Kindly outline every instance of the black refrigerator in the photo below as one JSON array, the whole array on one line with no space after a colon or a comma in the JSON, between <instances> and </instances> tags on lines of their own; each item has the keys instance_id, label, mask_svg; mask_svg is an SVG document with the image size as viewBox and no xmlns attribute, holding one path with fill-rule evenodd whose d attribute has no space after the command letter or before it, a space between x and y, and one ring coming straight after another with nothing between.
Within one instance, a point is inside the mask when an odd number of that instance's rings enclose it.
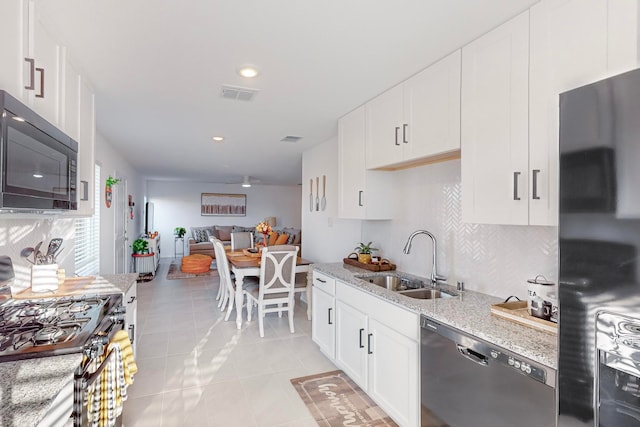
<instances>
[{"instance_id":1,"label":"black refrigerator","mask_svg":"<svg viewBox=\"0 0 640 427\"><path fill-rule=\"evenodd\" d=\"M615 427L640 426L640 285L638 280L640 236L640 68L560 94L560 177L559 252L559 349L557 395L559 427L575 427L592 426Z\"/></svg>"}]
</instances>

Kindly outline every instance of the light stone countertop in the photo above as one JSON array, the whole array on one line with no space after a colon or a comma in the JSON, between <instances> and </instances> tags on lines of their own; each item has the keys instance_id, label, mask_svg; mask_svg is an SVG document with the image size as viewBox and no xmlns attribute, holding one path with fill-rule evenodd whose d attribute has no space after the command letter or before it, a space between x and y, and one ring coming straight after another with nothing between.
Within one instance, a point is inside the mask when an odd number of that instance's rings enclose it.
<instances>
[{"instance_id":1,"label":"light stone countertop","mask_svg":"<svg viewBox=\"0 0 640 427\"><path fill-rule=\"evenodd\" d=\"M350 285L375 295L397 305L426 316L447 325L528 358L553 369L557 370L557 336L514 323L491 315L490 304L501 303L502 299L477 292L468 290L461 292L456 291L455 287L444 285L438 287L459 296L426 300L411 298L356 278L356 275L400 274L425 281L425 277L419 277L395 271L374 272L338 263L312 264L313 270L332 276Z\"/></svg>"},{"instance_id":2,"label":"light stone countertop","mask_svg":"<svg viewBox=\"0 0 640 427\"><path fill-rule=\"evenodd\" d=\"M50 409L53 402L66 385L73 381L75 370L79 367L83 357L81 353L68 355L56 356L0 363L0 427L36 427ZM94 294L121 292L126 293L136 282L138 274L107 275L98 276L93 283L86 287L86 294Z\"/></svg>"}]
</instances>

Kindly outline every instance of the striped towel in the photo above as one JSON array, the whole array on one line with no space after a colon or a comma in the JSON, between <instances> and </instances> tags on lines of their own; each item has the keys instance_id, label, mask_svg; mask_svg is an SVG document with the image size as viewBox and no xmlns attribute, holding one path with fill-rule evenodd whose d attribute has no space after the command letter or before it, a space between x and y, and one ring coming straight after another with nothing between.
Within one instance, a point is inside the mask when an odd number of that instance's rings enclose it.
<instances>
[{"instance_id":1,"label":"striped towel","mask_svg":"<svg viewBox=\"0 0 640 427\"><path fill-rule=\"evenodd\" d=\"M116 419L122 412L123 403L127 398L126 388L133 383L133 377L138 369L133 357L133 349L126 331L120 330L114 336L109 344L105 353L95 364L94 371L112 350L114 355L107 364L100 377L86 392L86 405L88 412L88 417L92 427L111 427L115 425Z\"/></svg>"}]
</instances>

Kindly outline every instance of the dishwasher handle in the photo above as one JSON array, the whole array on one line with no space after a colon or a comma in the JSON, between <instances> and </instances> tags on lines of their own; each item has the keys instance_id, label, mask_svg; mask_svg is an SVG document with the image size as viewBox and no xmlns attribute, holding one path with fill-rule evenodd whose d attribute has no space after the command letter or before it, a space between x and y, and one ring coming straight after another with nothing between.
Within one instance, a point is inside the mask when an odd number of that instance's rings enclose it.
<instances>
[{"instance_id":1,"label":"dishwasher handle","mask_svg":"<svg viewBox=\"0 0 640 427\"><path fill-rule=\"evenodd\" d=\"M458 352L464 357L482 366L488 366L488 358L482 354L472 350L459 344L456 344Z\"/></svg>"}]
</instances>

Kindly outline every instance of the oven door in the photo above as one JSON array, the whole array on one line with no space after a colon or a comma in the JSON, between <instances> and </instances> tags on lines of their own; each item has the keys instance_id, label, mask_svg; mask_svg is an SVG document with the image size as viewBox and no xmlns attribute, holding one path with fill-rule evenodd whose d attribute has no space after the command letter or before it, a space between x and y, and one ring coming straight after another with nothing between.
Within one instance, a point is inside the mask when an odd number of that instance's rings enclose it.
<instances>
[{"instance_id":1,"label":"oven door","mask_svg":"<svg viewBox=\"0 0 640 427\"><path fill-rule=\"evenodd\" d=\"M596 425L600 427L640 427L640 319L634 319L624 316L607 313L600 313L597 317L597 331L598 365L596 381Z\"/></svg>"},{"instance_id":2,"label":"oven door","mask_svg":"<svg viewBox=\"0 0 640 427\"><path fill-rule=\"evenodd\" d=\"M95 399L96 394L89 398L89 393L97 387L102 374L116 356L116 351L112 349L111 351L106 352L108 344L112 339L116 332L123 329L124 325L124 318L114 323L110 322L109 326L94 336L94 348L98 348L102 347L104 351L98 353L89 351L84 352L88 357L78 369L76 373L74 382L73 405L73 409L74 427L87 427L92 425L89 414L89 400ZM122 417L118 415L115 426L120 427L122 424ZM99 363L98 358L106 353L106 357ZM89 346L86 348L90 349L93 347Z\"/></svg>"}]
</instances>

